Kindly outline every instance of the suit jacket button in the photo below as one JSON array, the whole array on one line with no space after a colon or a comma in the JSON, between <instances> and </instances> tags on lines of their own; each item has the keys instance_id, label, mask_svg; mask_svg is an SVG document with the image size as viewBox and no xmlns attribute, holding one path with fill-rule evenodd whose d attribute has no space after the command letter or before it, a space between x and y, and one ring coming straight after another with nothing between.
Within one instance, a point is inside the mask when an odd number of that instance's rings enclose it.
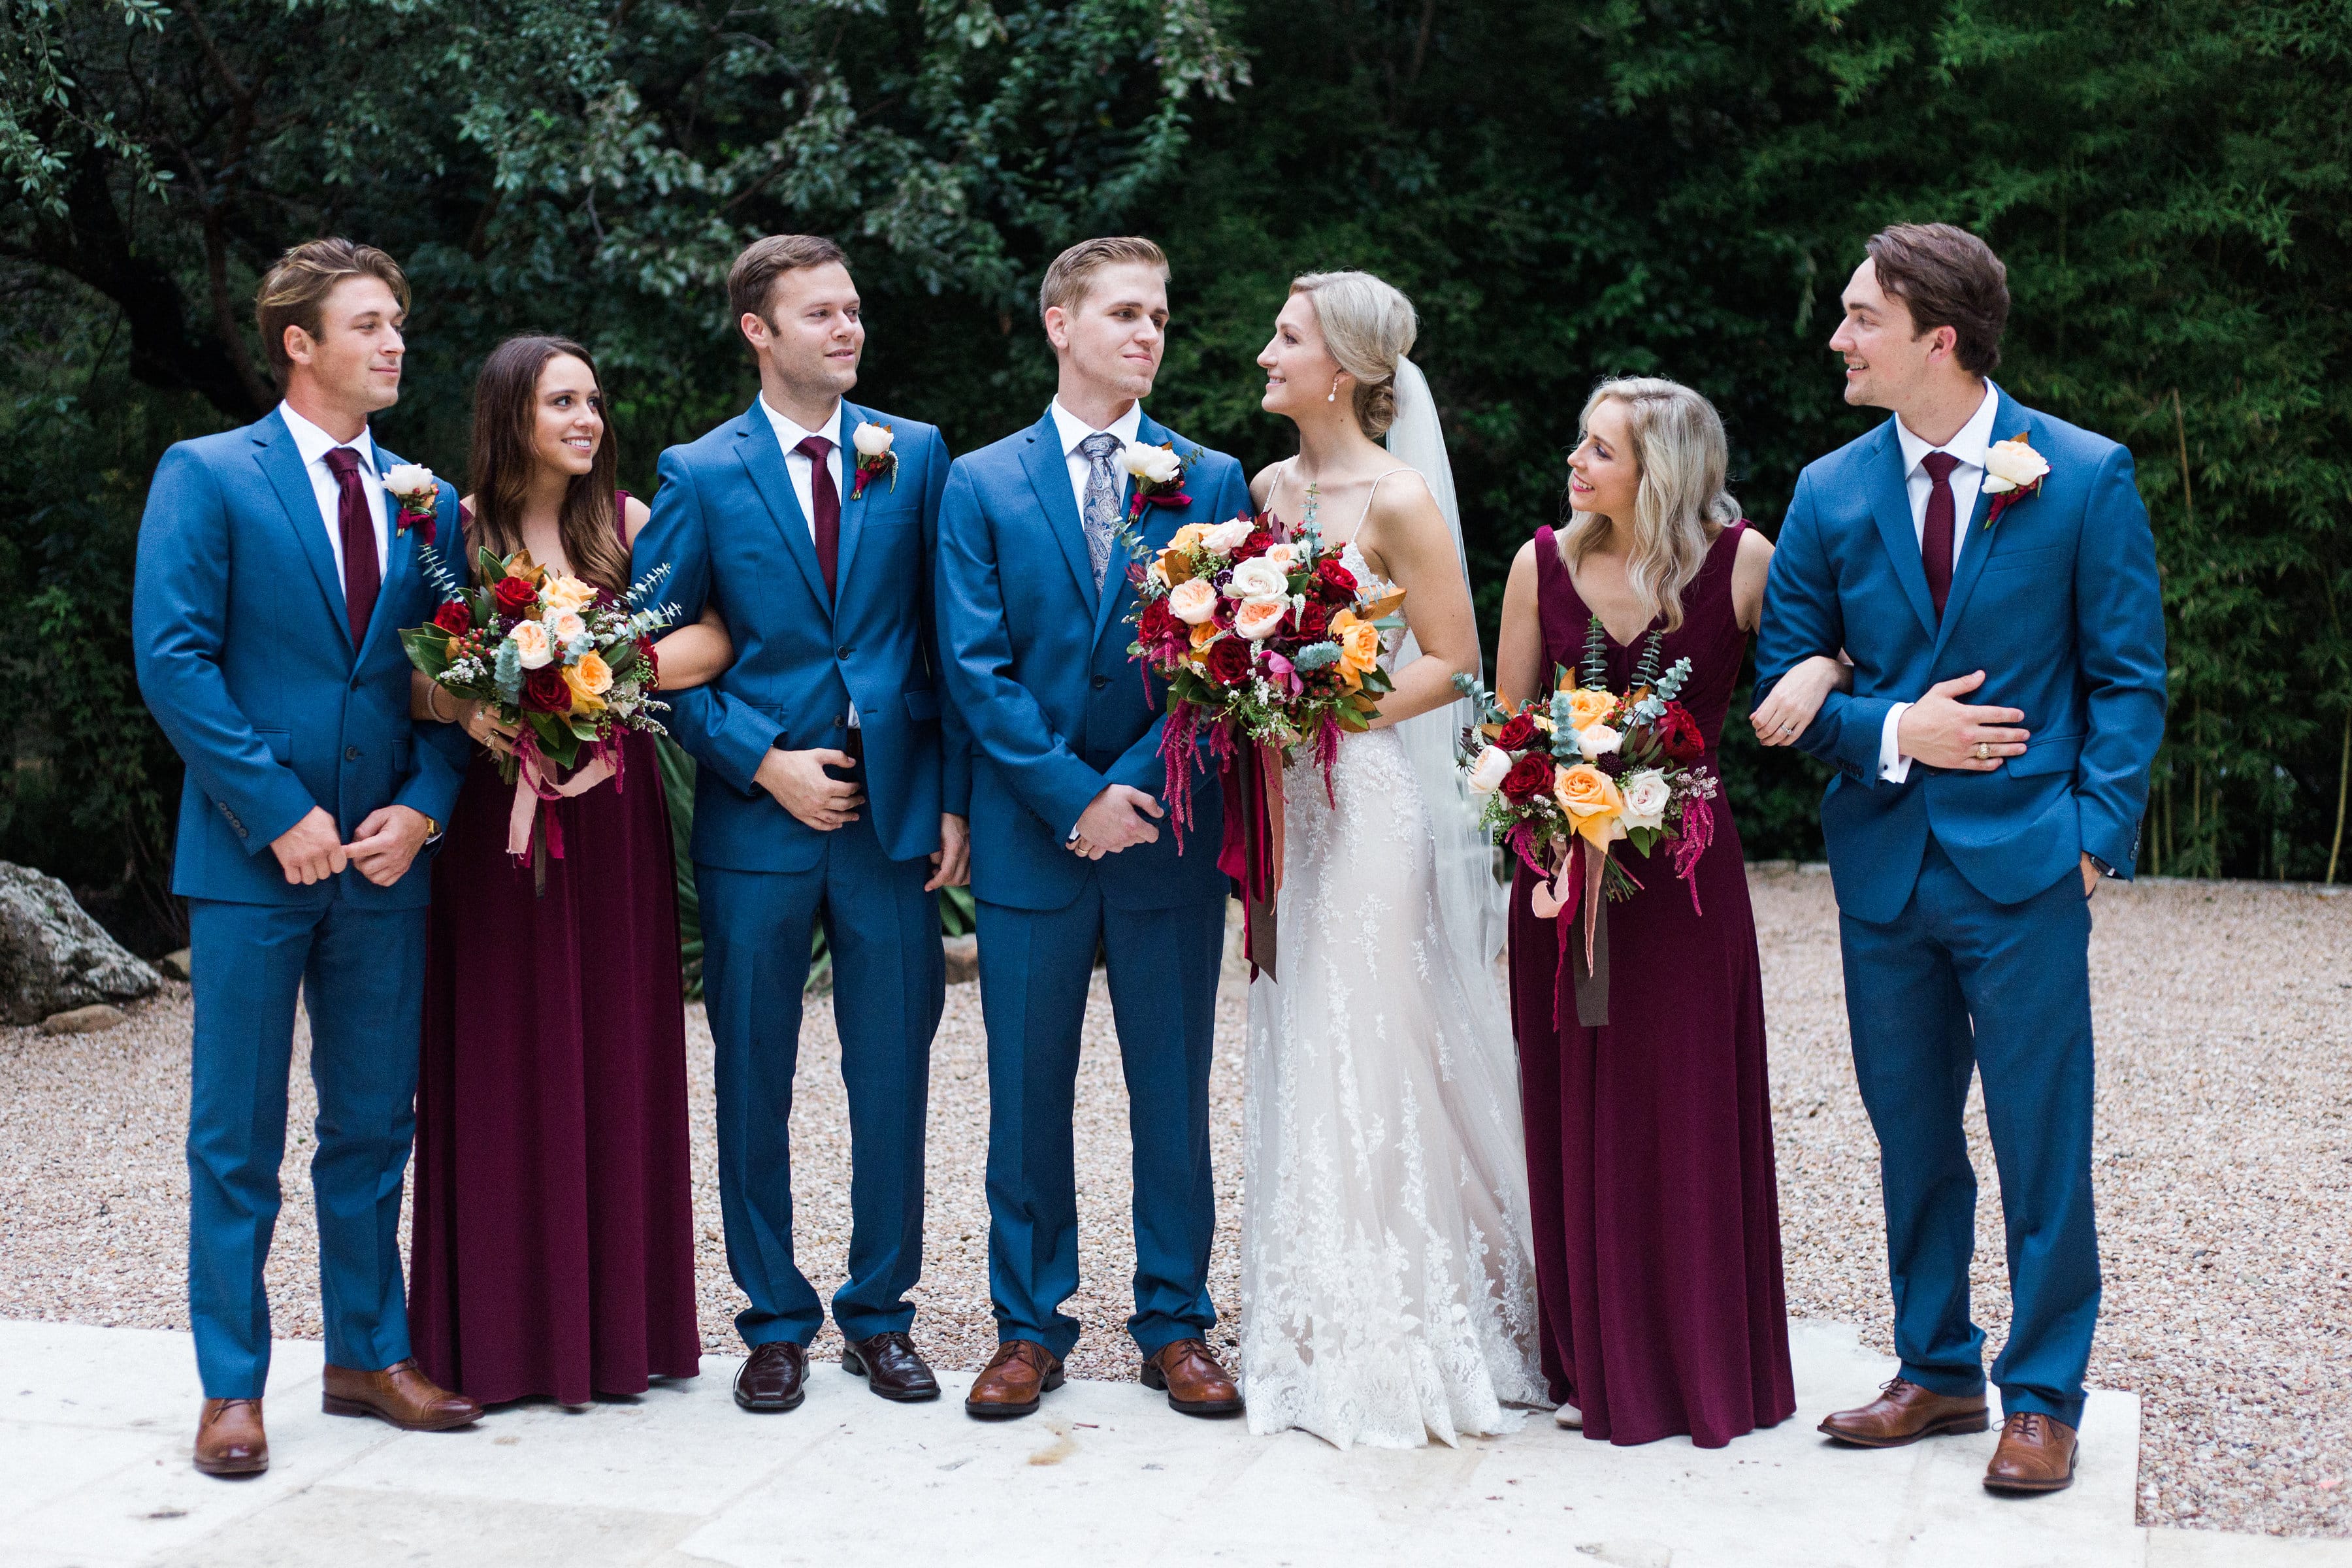
<instances>
[{"instance_id":1,"label":"suit jacket button","mask_svg":"<svg viewBox=\"0 0 2352 1568\"><path fill-rule=\"evenodd\" d=\"M836 648L836 658L845 660L850 658L854 651L854 647L847 645L844 645Z\"/></svg>"},{"instance_id":2,"label":"suit jacket button","mask_svg":"<svg viewBox=\"0 0 2352 1568\"><path fill-rule=\"evenodd\" d=\"M1092 678L1092 685L1094 689L1100 690L1108 687L1110 679L1108 676L1097 675Z\"/></svg>"},{"instance_id":3,"label":"suit jacket button","mask_svg":"<svg viewBox=\"0 0 2352 1568\"><path fill-rule=\"evenodd\" d=\"M344 753L345 760L354 762L359 760L362 756L362 749L355 745L346 747Z\"/></svg>"}]
</instances>

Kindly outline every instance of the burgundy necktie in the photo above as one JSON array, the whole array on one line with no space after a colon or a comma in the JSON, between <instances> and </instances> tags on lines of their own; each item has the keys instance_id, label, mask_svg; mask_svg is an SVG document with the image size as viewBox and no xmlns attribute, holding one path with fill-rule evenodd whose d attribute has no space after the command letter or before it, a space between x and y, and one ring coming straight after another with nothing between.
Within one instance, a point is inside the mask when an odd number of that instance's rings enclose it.
<instances>
[{"instance_id":1,"label":"burgundy necktie","mask_svg":"<svg viewBox=\"0 0 2352 1568\"><path fill-rule=\"evenodd\" d=\"M1925 512L1921 544L1924 567L1931 599L1939 622L1947 602L1954 569L1955 499L1948 480L1959 459L1948 452L1933 451L1921 460L1931 479L1931 488Z\"/></svg>"},{"instance_id":2,"label":"burgundy necktie","mask_svg":"<svg viewBox=\"0 0 2352 1568\"><path fill-rule=\"evenodd\" d=\"M829 597L835 594L839 540L841 508L838 489L830 472L826 459L834 443L822 437L811 436L799 442L795 450L810 458L812 465L813 524L814 547Z\"/></svg>"},{"instance_id":3,"label":"burgundy necktie","mask_svg":"<svg viewBox=\"0 0 2352 1568\"><path fill-rule=\"evenodd\" d=\"M360 456L354 448L340 446L328 450L324 458L336 479L340 489L339 526L344 563L344 584L349 621L354 647L362 644L381 583L375 527L359 474Z\"/></svg>"}]
</instances>

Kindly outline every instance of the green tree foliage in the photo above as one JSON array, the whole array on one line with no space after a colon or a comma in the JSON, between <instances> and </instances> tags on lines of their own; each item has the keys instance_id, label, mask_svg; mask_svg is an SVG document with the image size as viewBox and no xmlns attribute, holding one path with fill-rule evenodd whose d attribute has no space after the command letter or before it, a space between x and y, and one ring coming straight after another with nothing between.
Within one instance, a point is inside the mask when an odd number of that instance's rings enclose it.
<instances>
[{"instance_id":1,"label":"green tree foliage","mask_svg":"<svg viewBox=\"0 0 2352 1568\"><path fill-rule=\"evenodd\" d=\"M54 866L84 886L153 885L177 772L128 690L122 604L142 479L162 444L267 406L247 307L257 271L291 239L339 229L393 247L417 282L410 390L383 431L403 454L461 470L467 379L499 333L528 325L572 331L595 346L615 394L625 470L643 486L656 451L749 398L717 284L743 237L793 227L844 237L870 304L866 396L938 420L962 448L1033 420L1052 384L1032 292L1045 259L1087 232L1150 232L1172 251L1176 325L1158 410L1254 464L1282 455L1285 426L1259 413L1254 358L1293 272L1349 264L1382 271L1420 304L1423 362L1446 413L1489 627L1510 553L1559 509L1561 460L1593 380L1628 371L1676 375L1717 399L1734 436L1736 490L1769 530L1805 461L1864 430L1822 346L1864 237L1887 221L1945 217L1981 231L2009 260L2016 306L2000 380L2021 398L2131 445L2165 566L2176 700L2142 868L2204 875L2347 876L2352 849L2336 850L2352 731L2346 349L2352 5L2346 0L1087 0L1055 5L971 0L0 0L0 289L11 355L0 370L0 610L15 628L17 772L0 853ZM1751 854L1814 853L1812 764L1758 749L1732 725L1726 764Z\"/></svg>"}]
</instances>

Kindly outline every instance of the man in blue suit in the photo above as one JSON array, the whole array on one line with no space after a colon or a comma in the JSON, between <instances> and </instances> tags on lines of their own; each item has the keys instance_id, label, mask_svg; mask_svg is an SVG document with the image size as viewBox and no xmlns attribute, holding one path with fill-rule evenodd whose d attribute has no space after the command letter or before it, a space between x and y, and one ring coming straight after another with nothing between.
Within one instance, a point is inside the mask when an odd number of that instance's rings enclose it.
<instances>
[{"instance_id":1,"label":"man in blue suit","mask_svg":"<svg viewBox=\"0 0 2352 1568\"><path fill-rule=\"evenodd\" d=\"M972 829L982 993L989 1047L991 1285L1001 1347L971 1387L966 1409L982 1419L1026 1415L1056 1386L1080 1324L1059 1309L1078 1284L1072 1112L1083 1016L1097 950L1103 952L1130 1100L1137 1307L1127 1326L1145 1358L1141 1379L1191 1415L1235 1415L1242 1399L1205 1342L1215 1316L1205 1285L1213 1226L1207 1091L1227 883L1215 864L1222 816L1213 780L1193 793L1193 818L1180 840L1161 823L1163 690L1130 663L1126 615L1135 603L1123 524L1131 505L1122 454L1135 446L1171 446L1186 469L1136 524L1150 551L1187 522L1223 521L1252 510L1240 465L1169 432L1142 412L1165 346L1167 262L1148 239L1091 239L1065 252L1045 273L1040 309L1060 367L1057 395L1038 424L956 461L942 510L939 574L949 691L973 733Z\"/></svg>"},{"instance_id":2,"label":"man in blue suit","mask_svg":"<svg viewBox=\"0 0 2352 1568\"><path fill-rule=\"evenodd\" d=\"M715 684L677 693L668 728L699 763L692 847L704 934L708 1014L716 1049L720 1192L730 1268L750 1301L736 1323L751 1352L733 1390L739 1406L761 1414L795 1409L804 1399L807 1345L823 1323L823 1307L793 1258L788 1124L813 932L821 923L828 943L851 1128L853 1231L846 1281L832 1300L847 1369L893 1401L936 1399L939 1384L909 1339L921 1249L928 1068L946 986L936 890L966 880L970 762L958 717L940 701L929 591L930 561L950 458L936 427L849 404L865 339L859 300L840 248L823 237L777 235L752 244L733 264L729 302L756 361L761 391L749 411L661 457L651 519L634 546L634 572L670 567L663 595L689 623L715 604L733 637L735 660Z\"/></svg>"},{"instance_id":3,"label":"man in blue suit","mask_svg":"<svg viewBox=\"0 0 2352 1568\"><path fill-rule=\"evenodd\" d=\"M2046 1493L2071 1484L2100 1288L2090 1174L2094 1068L2087 958L2091 899L2103 877L2129 877L2166 710L2164 628L2152 534L2124 447L2018 404L1989 382L2009 305L2003 266L1981 240L1948 225L1894 226L1874 237L1844 293L1844 318L1830 346L1845 358L1847 401L1893 411L1886 423L1804 470L1777 542L1758 650L1759 709L1780 679L1808 655L1847 653L1853 690L1832 694L1802 733L1778 736L1837 766L1822 814L1841 921L1849 1017L1858 1081L1879 1141L1900 1373L1870 1405L1829 1416L1821 1429L1844 1443L1878 1447L1987 1426L1982 1343L1968 1303L1976 1186L1961 1123L1972 1071L1979 1070L2003 1199L2013 1313L2009 1339L1991 1369L2006 1419L1984 1484L1997 1491Z\"/></svg>"},{"instance_id":4,"label":"man in blue suit","mask_svg":"<svg viewBox=\"0 0 2352 1568\"><path fill-rule=\"evenodd\" d=\"M194 1462L209 1475L254 1475L268 1464L261 1406L271 1347L263 1269L278 1212L296 998L306 1000L319 1109L313 1162L326 1342L325 1409L432 1431L471 1423L480 1407L433 1385L411 1360L396 1231L413 1125L429 877L416 858L451 816L461 770L411 731L410 668L397 633L429 619L438 595L418 569L415 532L394 527L381 479L398 460L371 442L367 417L398 399L408 288L399 267L380 249L324 238L291 248L260 283L257 317L285 400L257 424L173 446L153 477L140 534L133 605L134 653L142 694L186 764L173 886L188 902L195 990L190 1135L190 1315L205 1396ZM438 527L455 531L455 496L440 487Z\"/></svg>"}]
</instances>

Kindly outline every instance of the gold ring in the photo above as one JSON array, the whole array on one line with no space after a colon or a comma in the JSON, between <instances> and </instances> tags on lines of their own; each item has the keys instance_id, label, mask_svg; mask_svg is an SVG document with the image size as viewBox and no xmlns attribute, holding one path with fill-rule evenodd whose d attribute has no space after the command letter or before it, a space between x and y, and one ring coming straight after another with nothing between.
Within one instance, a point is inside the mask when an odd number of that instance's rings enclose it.
<instances>
[{"instance_id":1,"label":"gold ring","mask_svg":"<svg viewBox=\"0 0 2352 1568\"><path fill-rule=\"evenodd\" d=\"M1979 741L1975 746L1975 751L1978 760L1989 760L1989 750L1987 742Z\"/></svg>"}]
</instances>

